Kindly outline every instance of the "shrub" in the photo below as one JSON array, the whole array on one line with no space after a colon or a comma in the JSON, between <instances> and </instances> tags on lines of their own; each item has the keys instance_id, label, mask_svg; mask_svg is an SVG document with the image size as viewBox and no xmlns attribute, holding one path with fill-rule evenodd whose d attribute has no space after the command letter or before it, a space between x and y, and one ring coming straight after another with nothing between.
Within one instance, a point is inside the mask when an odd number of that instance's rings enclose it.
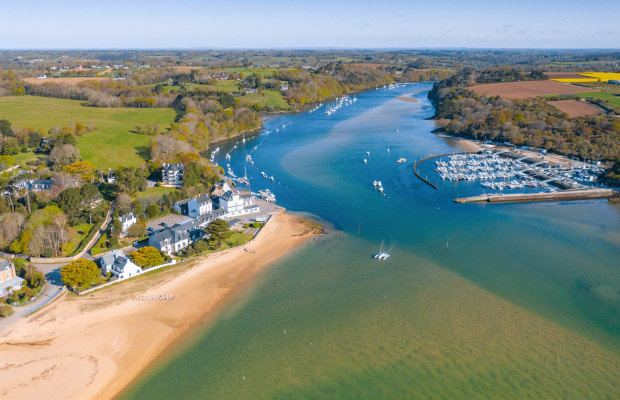
<instances>
[{"instance_id":1,"label":"shrub","mask_svg":"<svg viewBox=\"0 0 620 400\"><path fill-rule=\"evenodd\" d=\"M11 306L4 304L0 304L0 316L1 318L5 318L13 314L14 311L13 310Z\"/></svg>"}]
</instances>

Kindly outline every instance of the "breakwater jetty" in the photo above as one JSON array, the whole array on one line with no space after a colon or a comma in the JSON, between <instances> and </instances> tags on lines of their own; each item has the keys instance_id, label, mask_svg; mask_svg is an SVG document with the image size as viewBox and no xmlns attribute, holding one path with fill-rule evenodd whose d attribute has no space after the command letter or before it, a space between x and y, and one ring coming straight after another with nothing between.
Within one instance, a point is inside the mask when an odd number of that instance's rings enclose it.
<instances>
[{"instance_id":1,"label":"breakwater jetty","mask_svg":"<svg viewBox=\"0 0 620 400\"><path fill-rule=\"evenodd\" d=\"M574 189L572 190L565 190L554 192L548 192L512 194L487 194L463 198L456 198L453 202L460 203L478 203L482 202L493 203L524 202L558 201L596 199L618 197L620 194L612 189Z\"/></svg>"}]
</instances>

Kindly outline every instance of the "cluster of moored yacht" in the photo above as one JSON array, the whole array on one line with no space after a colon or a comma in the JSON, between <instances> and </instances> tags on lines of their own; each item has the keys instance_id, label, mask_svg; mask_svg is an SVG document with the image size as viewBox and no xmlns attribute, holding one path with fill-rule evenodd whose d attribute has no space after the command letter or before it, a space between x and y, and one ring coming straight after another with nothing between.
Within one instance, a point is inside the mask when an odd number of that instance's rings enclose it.
<instances>
[{"instance_id":1,"label":"cluster of moored yacht","mask_svg":"<svg viewBox=\"0 0 620 400\"><path fill-rule=\"evenodd\" d=\"M334 113L344 106L347 106L352 104L358 100L355 96L351 97L345 96L341 96L343 97L340 97L334 102L327 106L327 108L325 112L325 114L330 115Z\"/></svg>"},{"instance_id":2,"label":"cluster of moored yacht","mask_svg":"<svg viewBox=\"0 0 620 400\"><path fill-rule=\"evenodd\" d=\"M443 180L455 181L464 180L471 181L480 180L481 186L493 189L502 190L507 188L514 189L519 189L527 186L533 188L541 187L548 188L548 184L529 177L522 172L528 168L528 164L513 159L501 157L494 153L489 154L457 154L447 157L447 161L440 160L435 162L436 166L435 170Z\"/></svg>"}]
</instances>

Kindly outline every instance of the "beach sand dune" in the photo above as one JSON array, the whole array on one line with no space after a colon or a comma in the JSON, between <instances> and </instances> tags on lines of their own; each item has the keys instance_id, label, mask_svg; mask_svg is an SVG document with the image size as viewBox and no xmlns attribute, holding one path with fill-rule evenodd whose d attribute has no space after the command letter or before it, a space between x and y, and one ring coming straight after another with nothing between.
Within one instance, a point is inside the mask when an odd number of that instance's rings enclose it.
<instances>
[{"instance_id":1,"label":"beach sand dune","mask_svg":"<svg viewBox=\"0 0 620 400\"><path fill-rule=\"evenodd\" d=\"M0 399L19 399L48 397L68 399L105 399L113 397L128 384L180 335L197 322L202 320L227 296L239 288L260 270L312 236L311 229L299 218L282 213L274 216L253 241L244 246L213 254L186 265L181 265L155 275L142 277L90 295L80 297L70 294L49 308L18 324L0 339L0 375L2 379ZM159 295L173 295L173 300L158 300ZM141 296L148 301L135 299Z\"/></svg>"}]
</instances>

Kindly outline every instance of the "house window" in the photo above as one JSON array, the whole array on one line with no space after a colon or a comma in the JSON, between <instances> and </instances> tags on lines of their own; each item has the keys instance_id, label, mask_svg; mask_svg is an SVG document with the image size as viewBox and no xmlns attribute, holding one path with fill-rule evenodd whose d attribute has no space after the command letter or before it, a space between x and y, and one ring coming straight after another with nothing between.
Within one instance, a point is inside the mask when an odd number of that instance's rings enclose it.
<instances>
[{"instance_id":1,"label":"house window","mask_svg":"<svg viewBox=\"0 0 620 400\"><path fill-rule=\"evenodd\" d=\"M11 279L11 276L10 272L7 272L6 276L8 277L6 278L7 280Z\"/></svg>"}]
</instances>

